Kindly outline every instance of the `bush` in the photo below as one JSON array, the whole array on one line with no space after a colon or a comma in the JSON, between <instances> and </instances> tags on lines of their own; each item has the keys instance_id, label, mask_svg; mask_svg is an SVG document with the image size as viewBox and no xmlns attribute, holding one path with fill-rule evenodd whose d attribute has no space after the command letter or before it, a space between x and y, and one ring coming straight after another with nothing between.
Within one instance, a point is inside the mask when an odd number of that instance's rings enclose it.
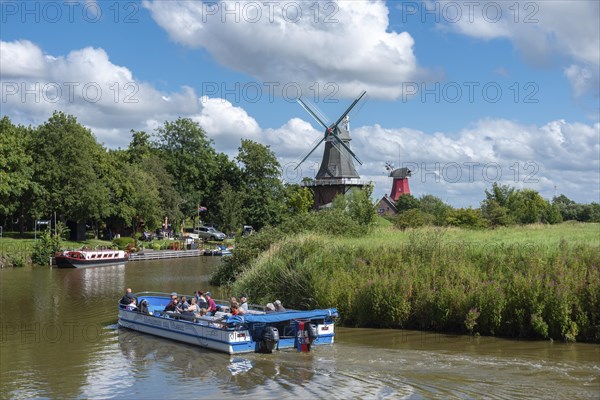
<instances>
[{"instance_id":1,"label":"bush","mask_svg":"<svg viewBox=\"0 0 600 400\"><path fill-rule=\"evenodd\" d=\"M117 246L120 250L125 250L127 249L129 245L133 246L135 242L134 238L130 237L121 237L113 240L113 244Z\"/></svg>"},{"instance_id":2,"label":"bush","mask_svg":"<svg viewBox=\"0 0 600 400\"><path fill-rule=\"evenodd\" d=\"M25 260L22 256L16 255L14 255L9 261L13 268L14 267L23 267L25 264Z\"/></svg>"},{"instance_id":3,"label":"bush","mask_svg":"<svg viewBox=\"0 0 600 400\"><path fill-rule=\"evenodd\" d=\"M394 222L396 227L399 229L404 230L408 228L416 228L432 224L434 220L434 216L427 213L421 211L415 208L412 208L398 215Z\"/></svg>"}]
</instances>

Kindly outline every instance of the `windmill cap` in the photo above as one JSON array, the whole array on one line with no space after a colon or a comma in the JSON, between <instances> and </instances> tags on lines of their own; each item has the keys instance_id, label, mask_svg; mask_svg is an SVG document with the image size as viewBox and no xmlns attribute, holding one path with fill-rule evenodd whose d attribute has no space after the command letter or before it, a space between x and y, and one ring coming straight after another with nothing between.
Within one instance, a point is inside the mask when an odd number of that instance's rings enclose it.
<instances>
[{"instance_id":1,"label":"windmill cap","mask_svg":"<svg viewBox=\"0 0 600 400\"><path fill-rule=\"evenodd\" d=\"M211 296L212 295L211 292L205 292L205 294L204 292L205 296Z\"/></svg>"}]
</instances>

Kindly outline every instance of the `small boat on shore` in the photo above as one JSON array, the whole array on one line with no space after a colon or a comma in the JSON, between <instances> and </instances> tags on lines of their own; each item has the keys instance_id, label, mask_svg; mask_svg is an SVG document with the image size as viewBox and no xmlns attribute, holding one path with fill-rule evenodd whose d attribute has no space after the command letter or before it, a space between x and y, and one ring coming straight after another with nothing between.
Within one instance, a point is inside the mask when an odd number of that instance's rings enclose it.
<instances>
[{"instance_id":1,"label":"small boat on shore","mask_svg":"<svg viewBox=\"0 0 600 400\"><path fill-rule=\"evenodd\" d=\"M228 256L232 255L232 250L224 246L220 246L220 247L214 249L210 249L204 250L203 256Z\"/></svg>"},{"instance_id":2,"label":"small boat on shore","mask_svg":"<svg viewBox=\"0 0 600 400\"><path fill-rule=\"evenodd\" d=\"M119 264L123 264L129 260L129 253L122 250L78 250L74 251L66 251L55 253L55 259L56 265L60 268L81 268Z\"/></svg>"},{"instance_id":3,"label":"small boat on shore","mask_svg":"<svg viewBox=\"0 0 600 400\"><path fill-rule=\"evenodd\" d=\"M334 344L334 319L339 315L335 308L304 311L289 310L282 312L266 313L263 307L252 306L247 314L233 316L227 312L226 302L217 300L218 309L226 311L216 311L215 316L197 316L191 313L163 312L170 299L170 295L165 293L142 292L135 294L140 308L132 311L126 309L125 305L119 304L118 315L118 326L230 354L252 352L271 353L275 350L295 348L301 351L309 351L312 345Z\"/></svg>"}]
</instances>

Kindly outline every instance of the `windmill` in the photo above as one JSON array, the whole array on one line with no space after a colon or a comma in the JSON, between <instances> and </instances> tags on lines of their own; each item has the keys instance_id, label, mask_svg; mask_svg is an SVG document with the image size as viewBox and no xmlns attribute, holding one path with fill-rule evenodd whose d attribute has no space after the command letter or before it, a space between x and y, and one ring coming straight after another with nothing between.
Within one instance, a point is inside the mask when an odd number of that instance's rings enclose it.
<instances>
[{"instance_id":1,"label":"windmill","mask_svg":"<svg viewBox=\"0 0 600 400\"><path fill-rule=\"evenodd\" d=\"M360 188L367 182L360 182L360 177L353 163L353 158L362 166L362 162L350 147L349 114L366 95L366 91L363 91L334 123L327 125L319 115L304 101L300 98L298 102L325 130L323 136L298 164L297 168L325 141L325 146L322 161L314 181L305 184L313 189L315 201L315 208L320 208L330 203L337 194L345 194L354 188Z\"/></svg>"}]
</instances>

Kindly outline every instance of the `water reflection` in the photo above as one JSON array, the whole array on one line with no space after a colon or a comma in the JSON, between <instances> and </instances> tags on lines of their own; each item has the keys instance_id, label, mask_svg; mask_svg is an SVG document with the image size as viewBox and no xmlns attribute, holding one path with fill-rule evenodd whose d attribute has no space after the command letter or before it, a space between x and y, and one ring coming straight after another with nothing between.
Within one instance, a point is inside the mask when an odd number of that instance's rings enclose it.
<instances>
[{"instance_id":1,"label":"water reflection","mask_svg":"<svg viewBox=\"0 0 600 400\"><path fill-rule=\"evenodd\" d=\"M238 355L228 355L147 335L121 328L118 333L118 341L122 356L126 359L130 369L136 371L137 376L142 379L155 371L165 373L163 377L152 383L159 387L173 379L181 383L192 382L218 395L225 393L238 394L261 392L267 387L273 384L286 386L303 385L310 382L314 378L316 368L313 354L301 354L294 351L281 351L271 355L264 355L251 353Z\"/></svg>"}]
</instances>

